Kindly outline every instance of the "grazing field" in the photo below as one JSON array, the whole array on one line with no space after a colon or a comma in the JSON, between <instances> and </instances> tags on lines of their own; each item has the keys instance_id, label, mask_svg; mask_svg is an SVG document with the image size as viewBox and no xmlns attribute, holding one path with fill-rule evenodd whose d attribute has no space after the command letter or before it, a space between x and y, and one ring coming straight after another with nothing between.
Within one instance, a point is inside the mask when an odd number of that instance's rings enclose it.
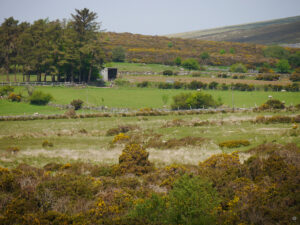
<instances>
[{"instance_id":1,"label":"grazing field","mask_svg":"<svg viewBox=\"0 0 300 225\"><path fill-rule=\"evenodd\" d=\"M59 104L69 104L74 99L80 99L84 101L84 105L89 106L106 106L110 108L126 108L134 110L134 109L147 108L163 108L164 104L162 100L163 96L168 96L167 108L172 102L172 97L180 93L185 92L193 92L189 90L184 90L168 89L168 90L153 88L138 88L134 87L110 88L100 88L90 87L86 88L76 87L37 87L36 90L40 90L46 93L52 94L54 98L52 103ZM288 107L290 104L295 105L300 103L300 92L271 92L255 91L249 92L233 91L205 90L202 92L210 94L216 99L221 99L224 105L230 107L253 107L258 106L267 101L270 94L274 98L285 102ZM19 103L6 100L0 100L0 115L16 115L31 114L37 112L41 114L47 114L64 113L65 110L60 110L54 107L46 106L34 106L23 102ZM24 96L28 95L24 87L16 87L15 90L16 93L20 92ZM80 113L89 112L81 110Z\"/></svg>"}]
</instances>

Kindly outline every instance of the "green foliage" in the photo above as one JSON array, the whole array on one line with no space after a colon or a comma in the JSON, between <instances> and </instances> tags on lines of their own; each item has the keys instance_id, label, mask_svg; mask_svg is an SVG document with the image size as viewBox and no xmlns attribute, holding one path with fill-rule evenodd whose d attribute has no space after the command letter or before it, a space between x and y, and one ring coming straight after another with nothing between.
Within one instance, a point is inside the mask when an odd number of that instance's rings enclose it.
<instances>
[{"instance_id":1,"label":"green foliage","mask_svg":"<svg viewBox=\"0 0 300 225\"><path fill-rule=\"evenodd\" d=\"M117 47L115 47L112 51L112 61L115 62L124 62L125 60L125 49L121 46Z\"/></svg>"},{"instance_id":2,"label":"green foliage","mask_svg":"<svg viewBox=\"0 0 300 225\"><path fill-rule=\"evenodd\" d=\"M218 195L216 191L209 182L198 177L191 177L186 174L173 184L173 188L169 194L169 207L167 210L168 215L170 224L216 224L216 208L220 201Z\"/></svg>"},{"instance_id":3,"label":"green foliage","mask_svg":"<svg viewBox=\"0 0 300 225\"><path fill-rule=\"evenodd\" d=\"M194 177L186 174L181 177L173 184L173 188L166 197L162 197L156 194L152 194L151 198L142 203L136 205L133 211L129 214L131 218L137 221L144 222L147 224L209 224L216 224L216 208L220 201L216 191L209 182L198 177Z\"/></svg>"},{"instance_id":4,"label":"green foliage","mask_svg":"<svg viewBox=\"0 0 300 225\"><path fill-rule=\"evenodd\" d=\"M182 65L183 68L190 70L198 70L199 68L199 64L197 60L192 58L190 58L185 60L184 60L181 65Z\"/></svg>"},{"instance_id":5,"label":"green foliage","mask_svg":"<svg viewBox=\"0 0 300 225\"><path fill-rule=\"evenodd\" d=\"M225 49L221 49L219 52L219 54L223 55L224 53L225 55L226 51Z\"/></svg>"},{"instance_id":6,"label":"green foliage","mask_svg":"<svg viewBox=\"0 0 300 225\"><path fill-rule=\"evenodd\" d=\"M278 70L278 72L283 73L288 73L290 69L290 66L288 60L284 59L280 60L276 65L276 66Z\"/></svg>"},{"instance_id":7,"label":"green foliage","mask_svg":"<svg viewBox=\"0 0 300 225\"><path fill-rule=\"evenodd\" d=\"M232 72L245 73L247 72L247 70L246 66L242 65L244 64L239 63L237 64L235 64L230 67L230 71Z\"/></svg>"},{"instance_id":8,"label":"green foliage","mask_svg":"<svg viewBox=\"0 0 300 225\"><path fill-rule=\"evenodd\" d=\"M53 98L51 94L47 94L42 92L43 91L34 91L32 95L29 98L30 104L39 105L45 105L49 103Z\"/></svg>"},{"instance_id":9,"label":"green foliage","mask_svg":"<svg viewBox=\"0 0 300 225\"><path fill-rule=\"evenodd\" d=\"M129 217L138 223L149 224L163 224L167 223L166 213L166 209L167 205L166 199L161 196L154 193L153 193L149 199L147 199L143 202L136 205L134 209L130 212L129 213Z\"/></svg>"},{"instance_id":10,"label":"green foliage","mask_svg":"<svg viewBox=\"0 0 300 225\"><path fill-rule=\"evenodd\" d=\"M0 88L0 96L4 96L8 95L12 92L14 91L14 87L10 86L4 86Z\"/></svg>"},{"instance_id":11,"label":"green foliage","mask_svg":"<svg viewBox=\"0 0 300 225\"><path fill-rule=\"evenodd\" d=\"M286 49L280 46L273 45L275 46L271 46L267 47L263 50L265 57L268 57L280 59L286 59L288 57L289 53Z\"/></svg>"},{"instance_id":12,"label":"green foliage","mask_svg":"<svg viewBox=\"0 0 300 225\"><path fill-rule=\"evenodd\" d=\"M172 48L173 47L173 43L171 42L169 42L168 45L169 48Z\"/></svg>"},{"instance_id":13,"label":"green foliage","mask_svg":"<svg viewBox=\"0 0 300 225\"><path fill-rule=\"evenodd\" d=\"M180 66L182 62L182 61L181 57L176 57L174 61L175 65Z\"/></svg>"},{"instance_id":14,"label":"green foliage","mask_svg":"<svg viewBox=\"0 0 300 225\"><path fill-rule=\"evenodd\" d=\"M173 102L171 106L173 110L180 109L191 109L189 108L196 109L202 108L215 107L217 106L221 103L218 103L213 99L211 95L202 93L203 92L196 92L194 93L182 93L173 97Z\"/></svg>"},{"instance_id":15,"label":"green foliage","mask_svg":"<svg viewBox=\"0 0 300 225\"><path fill-rule=\"evenodd\" d=\"M297 52L291 55L290 56L288 59L288 60L290 64L293 68L300 67L300 51L297 51Z\"/></svg>"},{"instance_id":16,"label":"green foliage","mask_svg":"<svg viewBox=\"0 0 300 225\"><path fill-rule=\"evenodd\" d=\"M230 52L231 54L235 54L235 49L234 48L230 48Z\"/></svg>"},{"instance_id":17,"label":"green foliage","mask_svg":"<svg viewBox=\"0 0 300 225\"><path fill-rule=\"evenodd\" d=\"M163 75L167 75L168 76L173 75L173 71L171 70L164 70L163 73Z\"/></svg>"},{"instance_id":18,"label":"green foliage","mask_svg":"<svg viewBox=\"0 0 300 225\"><path fill-rule=\"evenodd\" d=\"M75 110L77 110L81 109L84 102L81 100L79 99L75 100L75 99L71 101L70 105L72 105L73 106Z\"/></svg>"}]
</instances>

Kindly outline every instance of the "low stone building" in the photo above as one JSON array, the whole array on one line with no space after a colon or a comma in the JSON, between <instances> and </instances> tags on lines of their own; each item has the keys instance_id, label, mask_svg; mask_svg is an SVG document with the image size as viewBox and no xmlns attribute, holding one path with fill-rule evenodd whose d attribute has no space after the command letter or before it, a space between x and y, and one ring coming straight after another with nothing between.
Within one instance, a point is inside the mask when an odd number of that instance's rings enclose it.
<instances>
[{"instance_id":1,"label":"low stone building","mask_svg":"<svg viewBox=\"0 0 300 225\"><path fill-rule=\"evenodd\" d=\"M104 81L109 81L113 80L117 78L117 74L118 72L117 68L116 68L106 67L108 68L104 68L101 72L102 77Z\"/></svg>"}]
</instances>

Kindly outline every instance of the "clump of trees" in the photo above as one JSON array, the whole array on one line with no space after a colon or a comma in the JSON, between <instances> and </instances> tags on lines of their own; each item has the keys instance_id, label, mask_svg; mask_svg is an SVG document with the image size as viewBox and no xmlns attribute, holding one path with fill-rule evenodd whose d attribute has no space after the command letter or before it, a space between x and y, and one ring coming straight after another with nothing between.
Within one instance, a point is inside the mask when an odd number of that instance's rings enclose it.
<instances>
[{"instance_id":1,"label":"clump of trees","mask_svg":"<svg viewBox=\"0 0 300 225\"><path fill-rule=\"evenodd\" d=\"M104 55L99 35L100 29L100 23L96 22L97 17L96 13L85 8L81 10L76 9L75 14L71 14L71 20L67 21L66 20L60 21L59 20L51 21L47 19L39 19L32 24L25 22L20 23L12 17L5 19L0 28L0 67L4 68L5 73L20 71L23 75L23 80L30 80L30 75L37 75L37 80L40 81L43 73L46 82L46 76L51 76L53 82L57 76L59 81L81 81L89 82L97 78L104 59Z\"/></svg>"}]
</instances>

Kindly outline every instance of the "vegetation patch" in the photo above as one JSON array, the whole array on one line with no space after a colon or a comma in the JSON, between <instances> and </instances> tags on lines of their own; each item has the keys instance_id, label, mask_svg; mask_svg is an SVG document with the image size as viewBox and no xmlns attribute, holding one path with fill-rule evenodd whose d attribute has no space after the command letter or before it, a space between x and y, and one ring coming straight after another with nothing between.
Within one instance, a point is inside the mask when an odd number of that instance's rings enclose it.
<instances>
[{"instance_id":1,"label":"vegetation patch","mask_svg":"<svg viewBox=\"0 0 300 225\"><path fill-rule=\"evenodd\" d=\"M227 141L219 143L219 145L222 149L223 147L230 148L237 148L242 146L246 146L250 145L250 142L247 140L229 140L231 141Z\"/></svg>"}]
</instances>

